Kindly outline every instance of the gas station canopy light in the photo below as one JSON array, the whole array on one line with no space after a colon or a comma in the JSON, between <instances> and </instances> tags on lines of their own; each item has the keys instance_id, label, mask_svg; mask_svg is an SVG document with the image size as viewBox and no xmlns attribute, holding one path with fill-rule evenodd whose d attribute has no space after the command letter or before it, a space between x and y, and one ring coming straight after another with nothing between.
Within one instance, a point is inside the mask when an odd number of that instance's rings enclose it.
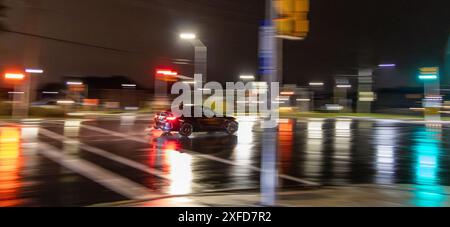
<instances>
[{"instance_id":1,"label":"gas station canopy light","mask_svg":"<svg viewBox=\"0 0 450 227\"><path fill-rule=\"evenodd\" d=\"M439 71L439 67L424 67L419 69L419 73L418 78L421 80L434 80L438 79Z\"/></svg>"}]
</instances>

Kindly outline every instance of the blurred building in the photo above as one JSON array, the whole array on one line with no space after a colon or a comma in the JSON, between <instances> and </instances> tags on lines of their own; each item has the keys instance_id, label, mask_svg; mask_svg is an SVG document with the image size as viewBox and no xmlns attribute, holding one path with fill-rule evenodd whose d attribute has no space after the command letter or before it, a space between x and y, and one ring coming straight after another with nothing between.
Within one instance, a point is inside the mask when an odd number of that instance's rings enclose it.
<instances>
[{"instance_id":1,"label":"blurred building","mask_svg":"<svg viewBox=\"0 0 450 227\"><path fill-rule=\"evenodd\" d=\"M119 109L141 107L146 105L146 101L151 100L153 94L153 90L144 89L135 82L124 76L98 77L74 77L72 76L64 78L65 83L60 85L60 89L56 91L48 91L49 86L44 87L41 91L41 93L48 92L57 92L59 93L58 97L69 99L83 103L84 102L89 102L94 103L99 106L114 109Z\"/></svg>"}]
</instances>

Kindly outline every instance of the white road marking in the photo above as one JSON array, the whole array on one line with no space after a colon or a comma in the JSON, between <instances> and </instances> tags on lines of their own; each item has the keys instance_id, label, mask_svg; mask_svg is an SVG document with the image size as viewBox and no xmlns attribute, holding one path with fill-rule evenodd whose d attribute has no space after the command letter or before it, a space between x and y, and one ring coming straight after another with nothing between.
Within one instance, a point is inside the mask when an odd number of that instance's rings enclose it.
<instances>
[{"instance_id":1,"label":"white road marking","mask_svg":"<svg viewBox=\"0 0 450 227\"><path fill-rule=\"evenodd\" d=\"M230 165L237 166L246 167L254 171L260 172L264 172L266 171L261 169L261 168L250 165L245 165L236 163L232 161L224 159L209 155L203 154L193 151L181 149L180 151L188 153L194 153L197 157L201 157L219 162L225 163ZM278 174L279 177L285 179L305 184L311 186L317 186L320 184L306 180L283 174Z\"/></svg>"},{"instance_id":2,"label":"white road marking","mask_svg":"<svg viewBox=\"0 0 450 227\"><path fill-rule=\"evenodd\" d=\"M193 154L197 157L199 157L235 166L240 166L245 167L258 172L263 172L263 170L257 167L249 165L241 165L229 160L224 159L210 155L204 154L190 150L182 149L179 151ZM131 136L126 134L97 127L88 125L83 125L83 124L79 127L85 128L89 130L96 131L101 133L108 134L114 136L119 137L141 143L150 144L148 140ZM283 174L278 174L279 177L285 179L305 184L309 186L318 186L319 184L311 181L305 180L291 176Z\"/></svg>"},{"instance_id":3,"label":"white road marking","mask_svg":"<svg viewBox=\"0 0 450 227\"><path fill-rule=\"evenodd\" d=\"M148 140L142 139L122 133L105 129L93 126L82 124L80 126L81 128L85 128L89 130L99 132L105 134L111 135L117 137L126 138L127 140L131 140L136 142L148 144L150 143Z\"/></svg>"},{"instance_id":4,"label":"white road marking","mask_svg":"<svg viewBox=\"0 0 450 227\"><path fill-rule=\"evenodd\" d=\"M145 200L158 198L164 195L158 193L152 192L146 188L132 181L113 173L90 162L66 155L51 145L41 142L38 146L38 152L47 158L76 173L88 178L101 185L129 199L138 200Z\"/></svg>"},{"instance_id":5,"label":"white road marking","mask_svg":"<svg viewBox=\"0 0 450 227\"><path fill-rule=\"evenodd\" d=\"M74 140L64 136L42 128L39 129L40 133L50 138L57 140L71 143L75 142L79 143L79 147L84 150L95 154L114 161L144 172L150 174L154 175L167 180L171 180L167 175L160 171L153 168L148 167L148 166L128 159L123 157L95 147L82 143L80 143L76 140Z\"/></svg>"},{"instance_id":6,"label":"white road marking","mask_svg":"<svg viewBox=\"0 0 450 227\"><path fill-rule=\"evenodd\" d=\"M163 174L161 171L154 169L140 163L135 162L117 155L111 153L104 150L80 143L80 147L82 149L125 165L159 177L170 181L171 179ZM89 130L96 131L101 133L123 138L127 140L130 140L141 143L150 144L148 140L131 136L130 135L114 131L93 126L81 124L80 127L85 128ZM241 165L229 160L216 157L211 155L203 154L191 150L183 149L179 151L187 153L195 154L195 156L231 165L236 166L240 166L244 167L249 168L254 171L263 172L261 168L250 165ZM77 142L77 141L50 131L42 128L40 128L40 132L45 135L49 137L60 141L64 141ZM305 184L311 186L319 186L319 184L314 182L283 174L278 174L279 177L285 179ZM194 183L192 186L194 187Z\"/></svg>"}]
</instances>

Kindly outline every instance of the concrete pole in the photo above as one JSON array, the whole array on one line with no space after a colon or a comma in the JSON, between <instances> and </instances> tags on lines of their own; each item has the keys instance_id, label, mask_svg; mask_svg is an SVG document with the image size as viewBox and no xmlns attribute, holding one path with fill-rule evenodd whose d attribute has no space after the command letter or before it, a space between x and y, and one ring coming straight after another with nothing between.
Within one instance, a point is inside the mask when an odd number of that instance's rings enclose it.
<instances>
[{"instance_id":1,"label":"concrete pole","mask_svg":"<svg viewBox=\"0 0 450 227\"><path fill-rule=\"evenodd\" d=\"M207 48L201 40L197 39L196 39L192 41L195 49L195 74L201 74L202 76L202 81L207 82Z\"/></svg>"},{"instance_id":2,"label":"concrete pole","mask_svg":"<svg viewBox=\"0 0 450 227\"><path fill-rule=\"evenodd\" d=\"M442 100L439 100L440 94L440 80L438 75L437 79L429 81L425 81L424 84L424 98L425 116L425 120L428 121L440 121L441 117L439 112L437 112L442 104Z\"/></svg>"}]
</instances>

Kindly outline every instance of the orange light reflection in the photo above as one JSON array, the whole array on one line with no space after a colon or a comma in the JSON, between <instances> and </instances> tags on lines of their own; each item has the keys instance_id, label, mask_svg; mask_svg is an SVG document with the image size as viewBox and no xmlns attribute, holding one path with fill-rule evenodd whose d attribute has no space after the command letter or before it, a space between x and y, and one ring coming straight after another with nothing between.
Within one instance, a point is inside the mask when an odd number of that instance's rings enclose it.
<instances>
[{"instance_id":1,"label":"orange light reflection","mask_svg":"<svg viewBox=\"0 0 450 227\"><path fill-rule=\"evenodd\" d=\"M5 127L0 129L0 207L12 206L16 206L20 204L20 200L18 198L19 194L19 190L21 187L20 177L19 176L22 165L22 159L20 147L20 129L15 127Z\"/></svg>"}]
</instances>

